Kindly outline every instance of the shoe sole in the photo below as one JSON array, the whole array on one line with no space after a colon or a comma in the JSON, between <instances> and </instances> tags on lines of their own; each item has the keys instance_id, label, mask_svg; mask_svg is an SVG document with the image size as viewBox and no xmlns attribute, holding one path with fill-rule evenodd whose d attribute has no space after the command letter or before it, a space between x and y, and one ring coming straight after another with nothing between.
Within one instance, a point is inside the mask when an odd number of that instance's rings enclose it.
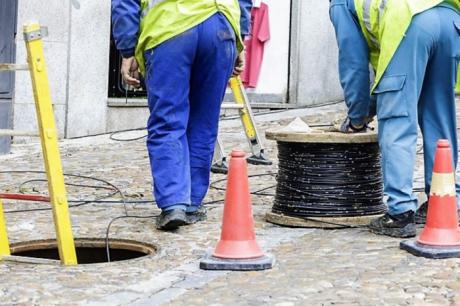
<instances>
[{"instance_id":1,"label":"shoe sole","mask_svg":"<svg viewBox=\"0 0 460 306\"><path fill-rule=\"evenodd\" d=\"M206 221L207 219L207 217L196 217L196 218L192 216L187 216L186 219L186 225L191 225L199 222Z\"/></svg>"},{"instance_id":2,"label":"shoe sole","mask_svg":"<svg viewBox=\"0 0 460 306\"><path fill-rule=\"evenodd\" d=\"M400 229L396 228L381 228L377 229L370 227L369 228L370 231L375 234L388 236L398 238L411 238L416 236L416 225L414 224L410 224L412 225L408 225L405 227Z\"/></svg>"},{"instance_id":3,"label":"shoe sole","mask_svg":"<svg viewBox=\"0 0 460 306\"><path fill-rule=\"evenodd\" d=\"M177 229L178 228L181 226L185 225L188 223L184 220L178 219L174 219L161 226L158 226L157 224L157 229L162 230L168 231Z\"/></svg>"}]
</instances>

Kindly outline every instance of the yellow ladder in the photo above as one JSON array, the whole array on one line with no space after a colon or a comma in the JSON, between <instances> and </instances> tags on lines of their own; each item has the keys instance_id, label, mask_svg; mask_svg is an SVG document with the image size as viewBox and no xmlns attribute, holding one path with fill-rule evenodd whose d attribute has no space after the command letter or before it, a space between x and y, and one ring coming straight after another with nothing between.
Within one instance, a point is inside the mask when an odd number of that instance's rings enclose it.
<instances>
[{"instance_id":1,"label":"yellow ladder","mask_svg":"<svg viewBox=\"0 0 460 306\"><path fill-rule=\"evenodd\" d=\"M229 81L229 85L232 91L234 97L235 103L222 103L222 109L238 109L240 117L246 137L252 153L252 155L247 158L247 162L254 165L270 165L273 163L265 157L265 149L259 135L249 99L244 88L241 78L233 76ZM226 155L224 152L222 144L218 137L214 149L213 164L211 170L212 172L226 174L228 170L226 159Z\"/></svg>"},{"instance_id":2,"label":"yellow ladder","mask_svg":"<svg viewBox=\"0 0 460 306\"><path fill-rule=\"evenodd\" d=\"M63 265L77 265L77 260L69 212L67 198L67 196L58 143L58 135L56 127L51 98L46 65L44 55L42 37L47 35L46 28L42 28L38 23L32 23L24 26L23 30L27 53L28 67L31 77L41 143L44 159L52 208L60 260ZM10 250L5 221L2 203L0 199L0 260L5 256L10 256ZM24 70L24 65L0 64L0 71L17 70Z\"/></svg>"}]
</instances>

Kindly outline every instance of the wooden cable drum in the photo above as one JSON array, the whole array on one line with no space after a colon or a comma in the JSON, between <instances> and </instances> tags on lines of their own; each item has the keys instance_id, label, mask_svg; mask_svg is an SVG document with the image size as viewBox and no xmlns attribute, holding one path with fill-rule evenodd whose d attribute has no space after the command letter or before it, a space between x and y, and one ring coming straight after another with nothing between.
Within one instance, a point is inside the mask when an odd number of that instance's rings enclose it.
<instances>
[{"instance_id":1,"label":"wooden cable drum","mask_svg":"<svg viewBox=\"0 0 460 306\"><path fill-rule=\"evenodd\" d=\"M374 218L387 210L383 200L383 189L379 147L376 132L349 134L335 132L331 129L313 130L298 119L286 128L267 130L266 135L267 139L276 140L278 145L278 153L279 169L277 179L276 194L272 211L266 215L267 221L284 226L301 227L339 228L366 225Z\"/></svg>"}]
</instances>

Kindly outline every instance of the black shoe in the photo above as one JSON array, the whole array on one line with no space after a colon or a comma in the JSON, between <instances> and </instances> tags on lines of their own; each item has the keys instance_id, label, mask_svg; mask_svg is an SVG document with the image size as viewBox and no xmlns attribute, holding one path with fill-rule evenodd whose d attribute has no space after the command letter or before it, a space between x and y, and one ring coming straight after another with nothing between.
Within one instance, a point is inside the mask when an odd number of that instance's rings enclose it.
<instances>
[{"instance_id":1,"label":"black shoe","mask_svg":"<svg viewBox=\"0 0 460 306\"><path fill-rule=\"evenodd\" d=\"M187 212L186 215L186 224L189 225L199 222L207 220L207 212L206 208L202 207L198 207L200 208L196 211L194 212Z\"/></svg>"},{"instance_id":2,"label":"black shoe","mask_svg":"<svg viewBox=\"0 0 460 306\"><path fill-rule=\"evenodd\" d=\"M161 214L157 217L156 224L156 228L160 230L163 230L168 231L177 229L178 227L186 224L186 220L187 220L185 211L180 209L172 209L174 210L162 211Z\"/></svg>"},{"instance_id":3,"label":"black shoe","mask_svg":"<svg viewBox=\"0 0 460 306\"><path fill-rule=\"evenodd\" d=\"M424 224L426 223L426 219L428 207L428 201L426 201L416 210L415 215L415 220L416 224Z\"/></svg>"},{"instance_id":4,"label":"black shoe","mask_svg":"<svg viewBox=\"0 0 460 306\"><path fill-rule=\"evenodd\" d=\"M413 210L408 212L392 216L387 213L383 216L373 220L369 226L370 231L376 234L391 236L392 237L403 238L416 237L416 230Z\"/></svg>"}]
</instances>

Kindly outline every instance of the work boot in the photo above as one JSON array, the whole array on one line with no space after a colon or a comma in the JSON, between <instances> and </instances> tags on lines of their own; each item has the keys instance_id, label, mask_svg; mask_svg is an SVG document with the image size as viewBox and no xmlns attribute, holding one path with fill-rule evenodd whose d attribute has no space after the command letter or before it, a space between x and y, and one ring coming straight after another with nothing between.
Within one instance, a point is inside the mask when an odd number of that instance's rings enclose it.
<instances>
[{"instance_id":1,"label":"work boot","mask_svg":"<svg viewBox=\"0 0 460 306\"><path fill-rule=\"evenodd\" d=\"M163 230L168 231L177 229L178 227L186 224L187 219L185 211L181 209L171 209L173 210L168 210L162 211L160 215L157 217L156 222L156 228L160 230Z\"/></svg>"},{"instance_id":2,"label":"work boot","mask_svg":"<svg viewBox=\"0 0 460 306\"><path fill-rule=\"evenodd\" d=\"M425 225L426 221L427 214L428 208L428 200L421 205L420 206L415 213L415 220L416 224L421 225ZM459 220L459 225L460 223L460 211L457 211Z\"/></svg>"},{"instance_id":3,"label":"work boot","mask_svg":"<svg viewBox=\"0 0 460 306\"><path fill-rule=\"evenodd\" d=\"M196 211L192 212L186 212L186 224L189 225L199 222L207 220L207 209L201 206Z\"/></svg>"},{"instance_id":4,"label":"work boot","mask_svg":"<svg viewBox=\"0 0 460 306\"><path fill-rule=\"evenodd\" d=\"M387 213L383 216L373 220L369 226L370 231L376 234L385 235L398 238L407 238L416 236L416 231L414 213L413 211L408 211L408 212L392 216Z\"/></svg>"},{"instance_id":5,"label":"work boot","mask_svg":"<svg viewBox=\"0 0 460 306\"><path fill-rule=\"evenodd\" d=\"M426 201L416 210L415 215L415 220L416 224L420 224L424 225L426 221L428 206L428 201Z\"/></svg>"}]
</instances>

